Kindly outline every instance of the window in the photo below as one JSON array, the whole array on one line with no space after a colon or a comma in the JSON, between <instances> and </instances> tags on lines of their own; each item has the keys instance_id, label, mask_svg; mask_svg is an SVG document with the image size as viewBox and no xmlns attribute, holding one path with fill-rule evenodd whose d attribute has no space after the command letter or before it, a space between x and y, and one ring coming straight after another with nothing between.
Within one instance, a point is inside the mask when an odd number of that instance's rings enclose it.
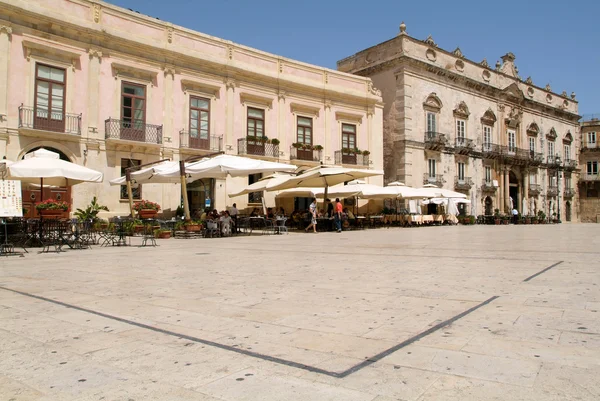
<instances>
[{"instance_id":1,"label":"window","mask_svg":"<svg viewBox=\"0 0 600 401\"><path fill-rule=\"evenodd\" d=\"M552 141L548 141L548 156L554 156L555 154L555 143Z\"/></svg>"},{"instance_id":2,"label":"window","mask_svg":"<svg viewBox=\"0 0 600 401\"><path fill-rule=\"evenodd\" d=\"M34 125L36 128L47 129L54 131L63 131L65 126L64 118L65 96L65 81L66 73L64 69L57 68L40 64L36 64L36 76L34 108L35 121Z\"/></svg>"},{"instance_id":3,"label":"window","mask_svg":"<svg viewBox=\"0 0 600 401\"><path fill-rule=\"evenodd\" d=\"M537 178L536 174L530 174L529 177L529 184L531 185L535 185L536 183L536 178Z\"/></svg>"},{"instance_id":4,"label":"window","mask_svg":"<svg viewBox=\"0 0 600 401\"><path fill-rule=\"evenodd\" d=\"M132 159L121 159L121 176L126 176L126 169L132 167L141 165L141 161ZM141 185L137 185L137 187L132 187L132 196L134 200L141 200ZM123 199L128 199L128 193L126 185L121 185L121 189L120 198Z\"/></svg>"},{"instance_id":5,"label":"window","mask_svg":"<svg viewBox=\"0 0 600 401\"><path fill-rule=\"evenodd\" d=\"M308 145L312 145L312 125L313 121L312 118L303 117L297 116L297 142L303 144Z\"/></svg>"},{"instance_id":6,"label":"window","mask_svg":"<svg viewBox=\"0 0 600 401\"><path fill-rule=\"evenodd\" d=\"M483 140L484 146L484 150L490 151L491 150L492 138L492 128L489 126L484 126L483 129L483 133L484 135Z\"/></svg>"},{"instance_id":7,"label":"window","mask_svg":"<svg viewBox=\"0 0 600 401\"><path fill-rule=\"evenodd\" d=\"M587 145L591 147L595 147L596 143L596 132L588 132L587 135Z\"/></svg>"},{"instance_id":8,"label":"window","mask_svg":"<svg viewBox=\"0 0 600 401\"><path fill-rule=\"evenodd\" d=\"M516 144L515 135L515 131L509 130L508 133L508 148L509 152L515 152L516 150Z\"/></svg>"},{"instance_id":9,"label":"window","mask_svg":"<svg viewBox=\"0 0 600 401\"><path fill-rule=\"evenodd\" d=\"M348 124L342 124L342 149L354 149L357 147L356 142L356 125Z\"/></svg>"},{"instance_id":10,"label":"window","mask_svg":"<svg viewBox=\"0 0 600 401\"><path fill-rule=\"evenodd\" d=\"M529 149L532 154L535 153L536 145L536 138L534 137L529 137Z\"/></svg>"},{"instance_id":11,"label":"window","mask_svg":"<svg viewBox=\"0 0 600 401\"><path fill-rule=\"evenodd\" d=\"M465 121L463 120L456 120L456 132L457 144L464 145L465 143Z\"/></svg>"},{"instance_id":12,"label":"window","mask_svg":"<svg viewBox=\"0 0 600 401\"><path fill-rule=\"evenodd\" d=\"M263 137L265 133L264 132L264 123L265 117L264 110L248 107L247 112L247 136L254 137Z\"/></svg>"},{"instance_id":13,"label":"window","mask_svg":"<svg viewBox=\"0 0 600 401\"><path fill-rule=\"evenodd\" d=\"M433 133L437 132L437 126L436 122L437 118L436 114L432 112L427 112L427 132L429 133Z\"/></svg>"},{"instance_id":14,"label":"window","mask_svg":"<svg viewBox=\"0 0 600 401\"><path fill-rule=\"evenodd\" d=\"M598 162L596 161L588 161L587 164L587 175L591 175L595 176L598 175Z\"/></svg>"},{"instance_id":15,"label":"window","mask_svg":"<svg viewBox=\"0 0 600 401\"><path fill-rule=\"evenodd\" d=\"M460 162L457 164L458 172L458 180L460 181L464 181L465 179L465 163Z\"/></svg>"},{"instance_id":16,"label":"window","mask_svg":"<svg viewBox=\"0 0 600 401\"><path fill-rule=\"evenodd\" d=\"M436 176L436 160L434 159L429 159L428 162L428 177L431 178L435 178Z\"/></svg>"},{"instance_id":17,"label":"window","mask_svg":"<svg viewBox=\"0 0 600 401\"><path fill-rule=\"evenodd\" d=\"M485 181L487 184L491 184L492 180L492 170L490 166L485 166Z\"/></svg>"},{"instance_id":18,"label":"window","mask_svg":"<svg viewBox=\"0 0 600 401\"><path fill-rule=\"evenodd\" d=\"M571 154L570 150L570 146L569 144L565 144L564 147L564 152L563 156L565 160L566 161L571 160L570 156Z\"/></svg>"},{"instance_id":19,"label":"window","mask_svg":"<svg viewBox=\"0 0 600 401\"><path fill-rule=\"evenodd\" d=\"M556 188L557 186L557 179L556 175L551 175L553 176L549 177L549 186L553 188Z\"/></svg>"},{"instance_id":20,"label":"window","mask_svg":"<svg viewBox=\"0 0 600 401\"><path fill-rule=\"evenodd\" d=\"M123 81L122 87L121 120L122 120L121 139L125 139L139 141L145 141L145 116L146 90L145 86L124 82Z\"/></svg>"},{"instance_id":21,"label":"window","mask_svg":"<svg viewBox=\"0 0 600 401\"><path fill-rule=\"evenodd\" d=\"M209 120L210 118L210 100L208 99L196 97L190 97L190 113L189 117L190 139L209 140L210 124Z\"/></svg>"},{"instance_id":22,"label":"window","mask_svg":"<svg viewBox=\"0 0 600 401\"><path fill-rule=\"evenodd\" d=\"M565 176L564 181L565 179L565 189L567 190L571 189L571 177L569 176Z\"/></svg>"},{"instance_id":23,"label":"window","mask_svg":"<svg viewBox=\"0 0 600 401\"><path fill-rule=\"evenodd\" d=\"M262 195L263 195L262 191L258 191L260 192L252 192L248 194L248 203L261 203L262 201ZM248 177L248 184L250 185L255 183L259 181L262 177L262 173L257 173L259 174L250 174Z\"/></svg>"}]
</instances>

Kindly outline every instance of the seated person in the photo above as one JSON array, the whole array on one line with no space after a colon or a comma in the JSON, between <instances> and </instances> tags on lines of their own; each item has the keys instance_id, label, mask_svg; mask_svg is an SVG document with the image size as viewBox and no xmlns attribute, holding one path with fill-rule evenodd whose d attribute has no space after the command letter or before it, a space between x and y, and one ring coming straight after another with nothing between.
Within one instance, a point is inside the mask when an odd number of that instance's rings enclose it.
<instances>
[{"instance_id":1,"label":"seated person","mask_svg":"<svg viewBox=\"0 0 600 401\"><path fill-rule=\"evenodd\" d=\"M274 212L273 214L273 209L271 208L267 208L267 212L266 217L268 219L274 219L275 217Z\"/></svg>"},{"instance_id":2,"label":"seated person","mask_svg":"<svg viewBox=\"0 0 600 401\"><path fill-rule=\"evenodd\" d=\"M257 217L259 216L259 212L258 208L253 208L252 212L250 213L250 217Z\"/></svg>"},{"instance_id":3,"label":"seated person","mask_svg":"<svg viewBox=\"0 0 600 401\"><path fill-rule=\"evenodd\" d=\"M209 215L210 211L207 207L203 212L200 217L200 220L207 220L205 219L209 218Z\"/></svg>"},{"instance_id":4,"label":"seated person","mask_svg":"<svg viewBox=\"0 0 600 401\"><path fill-rule=\"evenodd\" d=\"M325 217L325 213L324 209L319 209L317 213L317 216L318 218Z\"/></svg>"},{"instance_id":5,"label":"seated person","mask_svg":"<svg viewBox=\"0 0 600 401\"><path fill-rule=\"evenodd\" d=\"M355 215L347 208L344 208L344 212L347 216L349 220L353 220L355 219Z\"/></svg>"},{"instance_id":6,"label":"seated person","mask_svg":"<svg viewBox=\"0 0 600 401\"><path fill-rule=\"evenodd\" d=\"M221 223L221 234L224 236L230 236L232 232L232 226L233 220L230 215L228 211L223 211L220 216L219 220Z\"/></svg>"},{"instance_id":7,"label":"seated person","mask_svg":"<svg viewBox=\"0 0 600 401\"><path fill-rule=\"evenodd\" d=\"M281 217L285 217L285 211L283 207L280 207L276 215L276 216Z\"/></svg>"}]
</instances>

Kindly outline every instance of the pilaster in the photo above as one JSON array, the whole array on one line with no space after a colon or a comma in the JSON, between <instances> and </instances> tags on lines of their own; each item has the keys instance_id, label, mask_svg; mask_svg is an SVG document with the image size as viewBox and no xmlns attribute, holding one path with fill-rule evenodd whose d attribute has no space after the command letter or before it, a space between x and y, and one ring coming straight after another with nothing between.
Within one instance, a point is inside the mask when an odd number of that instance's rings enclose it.
<instances>
[{"instance_id":1,"label":"pilaster","mask_svg":"<svg viewBox=\"0 0 600 401\"><path fill-rule=\"evenodd\" d=\"M100 136L98 127L99 125L99 113L100 101L99 97L100 89L100 65L102 61L103 53L97 49L89 49L88 53L90 61L89 63L88 80L88 102L86 115L83 119L87 120L88 133L88 137L96 137Z\"/></svg>"},{"instance_id":2,"label":"pilaster","mask_svg":"<svg viewBox=\"0 0 600 401\"><path fill-rule=\"evenodd\" d=\"M173 147L173 138L175 136L173 121L173 102L174 96L173 91L175 71L173 67L166 66L163 68L164 74L164 83L165 81L164 90L164 104L163 129L163 134L167 143L171 143Z\"/></svg>"},{"instance_id":3,"label":"pilaster","mask_svg":"<svg viewBox=\"0 0 600 401\"><path fill-rule=\"evenodd\" d=\"M288 153L287 157L288 161L290 157L289 151L290 143L288 143L287 118L286 118L289 113L285 108L286 98L286 92L281 90L278 93L278 127L277 138L280 142L279 147L280 152L285 154Z\"/></svg>"},{"instance_id":4,"label":"pilaster","mask_svg":"<svg viewBox=\"0 0 600 401\"><path fill-rule=\"evenodd\" d=\"M325 140L323 152L324 164L335 164L335 149L332 149L331 143L331 108L332 104L330 100L325 100L324 109L324 124Z\"/></svg>"},{"instance_id":5,"label":"pilaster","mask_svg":"<svg viewBox=\"0 0 600 401\"><path fill-rule=\"evenodd\" d=\"M235 107L234 102L235 91L236 81L230 78L225 79L226 91L226 128L224 138L224 150L227 151L228 149L235 149L235 145L233 141ZM238 152L234 150L234 154Z\"/></svg>"},{"instance_id":6,"label":"pilaster","mask_svg":"<svg viewBox=\"0 0 600 401\"><path fill-rule=\"evenodd\" d=\"M0 25L0 53L3 57L0 57L0 127L6 127L8 123L7 121L8 111L7 109L8 105L8 85L9 79L8 70L10 58L10 49L12 30L11 26L4 25Z\"/></svg>"}]
</instances>

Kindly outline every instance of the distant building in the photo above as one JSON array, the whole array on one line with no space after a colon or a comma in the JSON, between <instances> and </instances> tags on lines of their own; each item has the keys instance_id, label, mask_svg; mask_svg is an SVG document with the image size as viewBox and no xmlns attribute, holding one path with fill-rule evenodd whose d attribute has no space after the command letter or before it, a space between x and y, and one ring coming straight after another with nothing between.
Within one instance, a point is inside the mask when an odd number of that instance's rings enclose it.
<instances>
[{"instance_id":1,"label":"distant building","mask_svg":"<svg viewBox=\"0 0 600 401\"><path fill-rule=\"evenodd\" d=\"M43 147L59 152L64 159L104 172L104 184L82 184L73 188L74 207L83 207L95 196L115 215L129 215L125 187L110 186L108 181L123 175L126 168L165 159L178 160L218 152L291 163L308 167L322 163L382 169L382 98L369 79L296 61L243 46L181 27L100 1L80 0L46 0L42 1L0 0L0 157L16 160L35 148ZM222 209L236 201L238 208L261 204L261 193L230 199L227 194L239 191L259 176L222 180L198 180L188 186L191 209L198 210L208 205ZM182 199L179 185L142 185L133 196L157 202L168 212L174 212ZM24 200L27 207L39 200L39 191L32 190ZM382 183L382 176L368 180ZM67 191L55 194L71 198Z\"/></svg>"},{"instance_id":2,"label":"distant building","mask_svg":"<svg viewBox=\"0 0 600 401\"><path fill-rule=\"evenodd\" d=\"M581 123L581 151L579 161L581 168L581 173L579 185L579 195L581 218L582 222L600 222L600 171L599 167L600 161L600 145L598 141L600 133L600 114L596 115L584 116Z\"/></svg>"},{"instance_id":3,"label":"distant building","mask_svg":"<svg viewBox=\"0 0 600 401\"><path fill-rule=\"evenodd\" d=\"M471 201L466 214L493 214L495 209L507 214L512 206L522 213L532 214L542 210L550 217L560 214L563 221L576 221L579 140L578 105L574 94L553 92L549 84L544 87L535 85L531 78L522 79L515 64L515 56L511 53L504 55L501 62L491 65L485 60L478 62L470 61L458 47L452 52L439 48L431 36L422 41L409 36L403 23L398 36L337 62L339 70L371 78L375 86L382 91L384 103L384 168L386 181L401 181L416 187L431 184L465 193Z\"/></svg>"}]
</instances>

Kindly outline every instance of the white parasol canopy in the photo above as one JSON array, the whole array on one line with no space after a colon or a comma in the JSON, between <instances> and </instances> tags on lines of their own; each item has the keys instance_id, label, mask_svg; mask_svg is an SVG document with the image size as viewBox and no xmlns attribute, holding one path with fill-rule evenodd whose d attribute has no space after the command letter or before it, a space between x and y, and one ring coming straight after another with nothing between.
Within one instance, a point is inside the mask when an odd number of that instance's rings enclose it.
<instances>
[{"instance_id":1,"label":"white parasol canopy","mask_svg":"<svg viewBox=\"0 0 600 401\"><path fill-rule=\"evenodd\" d=\"M24 159L8 165L8 178L29 182L40 182L41 185L69 186L85 182L102 182L103 178L103 173L60 159L59 154L43 149L39 149L27 154Z\"/></svg>"},{"instance_id":2,"label":"white parasol canopy","mask_svg":"<svg viewBox=\"0 0 600 401\"><path fill-rule=\"evenodd\" d=\"M162 175L165 172L171 171L174 169L179 169L179 161L164 161L164 162L134 171L130 174L131 178L132 184L161 183L179 183L180 181L179 177L166 177ZM111 185L126 185L126 176L123 176L109 181Z\"/></svg>"},{"instance_id":3,"label":"white parasol canopy","mask_svg":"<svg viewBox=\"0 0 600 401\"><path fill-rule=\"evenodd\" d=\"M374 176L383 175L383 171L377 170L357 169L329 166L319 166L308 170L301 174L290 178L282 183L270 185L267 189L272 191L300 187L316 187L325 188L352 180Z\"/></svg>"},{"instance_id":4,"label":"white parasol canopy","mask_svg":"<svg viewBox=\"0 0 600 401\"><path fill-rule=\"evenodd\" d=\"M429 198L457 198L466 199L467 197L465 194L433 186L425 186L422 188L415 189L413 193L409 196L404 196L404 198L412 199Z\"/></svg>"},{"instance_id":5,"label":"white parasol canopy","mask_svg":"<svg viewBox=\"0 0 600 401\"><path fill-rule=\"evenodd\" d=\"M313 197L318 198L322 198L324 195L324 188L311 188L307 187L303 188L292 188L280 191L276 196L277 199L284 198L304 197L311 198Z\"/></svg>"},{"instance_id":6,"label":"white parasol canopy","mask_svg":"<svg viewBox=\"0 0 600 401\"><path fill-rule=\"evenodd\" d=\"M354 180L343 186L336 186L329 188L328 195L332 198L338 197L343 198L354 196L364 199L382 199L397 197L397 192L395 188L387 187L383 187L371 184L367 184L363 181L359 180Z\"/></svg>"},{"instance_id":7,"label":"white parasol canopy","mask_svg":"<svg viewBox=\"0 0 600 401\"><path fill-rule=\"evenodd\" d=\"M390 187L405 186L405 184L401 182L397 181L393 181L395 182L388 183L387 186Z\"/></svg>"},{"instance_id":8,"label":"white parasol canopy","mask_svg":"<svg viewBox=\"0 0 600 401\"><path fill-rule=\"evenodd\" d=\"M244 189L236 193L232 193L227 196L231 197L229 198L243 195L254 192L261 192L266 191L267 185L273 185L278 183L283 182L290 178L292 175L285 173L275 173L268 176L262 178L258 181L248 186Z\"/></svg>"}]
</instances>

